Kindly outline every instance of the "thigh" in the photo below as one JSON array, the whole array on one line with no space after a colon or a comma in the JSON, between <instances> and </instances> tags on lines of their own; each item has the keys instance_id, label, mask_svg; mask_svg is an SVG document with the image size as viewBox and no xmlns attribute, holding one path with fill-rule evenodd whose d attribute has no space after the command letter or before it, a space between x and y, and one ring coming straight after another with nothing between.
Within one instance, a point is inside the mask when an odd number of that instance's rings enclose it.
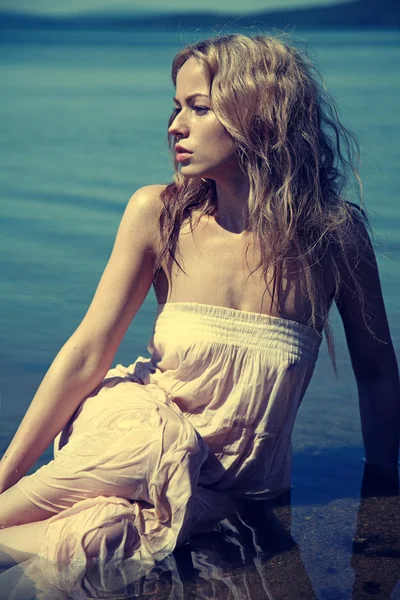
<instances>
[{"instance_id":1,"label":"thigh","mask_svg":"<svg viewBox=\"0 0 400 600\"><path fill-rule=\"evenodd\" d=\"M14 485L12 487L0 494L0 544L2 535L6 535L1 529L44 520L54 515L54 511L52 512L39 507L33 503Z\"/></svg>"},{"instance_id":2,"label":"thigh","mask_svg":"<svg viewBox=\"0 0 400 600\"><path fill-rule=\"evenodd\" d=\"M100 496L116 496L128 499L142 499L147 501L147 476L152 462L157 454L155 447L161 445L156 431L144 431L128 426L125 430L122 423L112 429L99 429L87 435L79 435L65 445L54 459L30 475L23 477L16 485L19 491L36 506L41 508L44 513L56 514L73 506L79 501Z\"/></svg>"},{"instance_id":3,"label":"thigh","mask_svg":"<svg viewBox=\"0 0 400 600\"><path fill-rule=\"evenodd\" d=\"M45 520L9 527L0 530L0 567L9 566L16 562L18 563L24 561L38 553L45 534L48 523L48 519Z\"/></svg>"},{"instance_id":4,"label":"thigh","mask_svg":"<svg viewBox=\"0 0 400 600\"><path fill-rule=\"evenodd\" d=\"M174 474L177 470L176 461L185 462L185 467L188 477L197 479L199 467L204 461L207 451L190 423L174 409L161 403L152 402L150 397L145 405L141 397L137 403L131 398L124 406L120 397L119 404L111 409L106 421L101 414L101 426L97 423L86 430L75 433L59 451L54 459L31 475L24 477L16 484L20 492L36 506L54 515L71 507L79 501L100 496L113 496L155 504L154 494L170 485L170 479L176 479Z\"/></svg>"}]
</instances>

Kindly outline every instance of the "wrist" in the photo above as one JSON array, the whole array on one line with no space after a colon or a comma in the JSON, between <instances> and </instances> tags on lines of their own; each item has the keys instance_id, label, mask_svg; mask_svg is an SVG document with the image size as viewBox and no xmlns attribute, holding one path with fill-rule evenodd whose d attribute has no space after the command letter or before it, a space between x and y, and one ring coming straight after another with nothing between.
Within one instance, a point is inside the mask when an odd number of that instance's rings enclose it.
<instances>
[{"instance_id":1,"label":"wrist","mask_svg":"<svg viewBox=\"0 0 400 600\"><path fill-rule=\"evenodd\" d=\"M372 438L364 435L364 451L366 465L367 464L375 465L382 468L398 468L399 464L399 439L398 435L394 436L390 436L388 435L384 438L376 436Z\"/></svg>"},{"instance_id":2,"label":"wrist","mask_svg":"<svg viewBox=\"0 0 400 600\"><path fill-rule=\"evenodd\" d=\"M364 466L364 470L361 494L363 496L385 496L398 495L399 491L399 470L398 465L394 466L383 466L378 464L374 464L366 461Z\"/></svg>"},{"instance_id":3,"label":"wrist","mask_svg":"<svg viewBox=\"0 0 400 600\"><path fill-rule=\"evenodd\" d=\"M20 478L20 476L16 467L12 465L8 462L6 463L3 459L0 463L0 493L2 493L14 485Z\"/></svg>"}]
</instances>

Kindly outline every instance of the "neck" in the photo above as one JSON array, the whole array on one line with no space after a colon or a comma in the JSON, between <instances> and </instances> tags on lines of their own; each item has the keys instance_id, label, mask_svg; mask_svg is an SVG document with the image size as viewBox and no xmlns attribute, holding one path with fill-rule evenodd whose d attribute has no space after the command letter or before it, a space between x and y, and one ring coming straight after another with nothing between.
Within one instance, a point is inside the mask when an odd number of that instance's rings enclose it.
<instances>
[{"instance_id":1,"label":"neck","mask_svg":"<svg viewBox=\"0 0 400 600\"><path fill-rule=\"evenodd\" d=\"M220 226L233 233L241 233L249 229L249 219L248 202L250 185L247 176L241 171L233 176L231 175L225 180L220 179L215 180L216 188L216 194L217 210L215 215L215 219Z\"/></svg>"}]
</instances>

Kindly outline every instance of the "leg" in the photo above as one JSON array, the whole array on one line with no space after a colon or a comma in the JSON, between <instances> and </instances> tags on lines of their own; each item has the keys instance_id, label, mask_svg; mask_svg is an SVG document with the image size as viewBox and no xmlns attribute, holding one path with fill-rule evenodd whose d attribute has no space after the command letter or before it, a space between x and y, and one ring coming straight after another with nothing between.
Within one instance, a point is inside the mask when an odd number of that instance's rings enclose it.
<instances>
[{"instance_id":1,"label":"leg","mask_svg":"<svg viewBox=\"0 0 400 600\"><path fill-rule=\"evenodd\" d=\"M4 492L0 494L0 535L2 528L21 525L47 519L56 514L34 505L15 485Z\"/></svg>"},{"instance_id":2,"label":"leg","mask_svg":"<svg viewBox=\"0 0 400 600\"><path fill-rule=\"evenodd\" d=\"M0 567L10 566L16 562L18 563L26 560L37 554L43 539L47 525L47 520L46 520L10 527L0 530Z\"/></svg>"},{"instance_id":3,"label":"leg","mask_svg":"<svg viewBox=\"0 0 400 600\"><path fill-rule=\"evenodd\" d=\"M93 506L80 503L81 509L76 506L72 509L63 511L54 517L59 521L48 519L4 528L0 530L0 571L26 561L44 551L52 560L73 554L77 547L84 549L87 562L97 561L104 552L103 559L106 563L113 558L115 551L121 559L121 551L125 559L132 556L135 550L140 547L140 537L133 523L135 519L134 512L129 503L121 499L101 497L93 500ZM42 548L47 528L50 527L50 539L54 539L55 547L52 541L49 555L49 539L46 546ZM61 522L61 528L57 527Z\"/></svg>"},{"instance_id":4,"label":"leg","mask_svg":"<svg viewBox=\"0 0 400 600\"><path fill-rule=\"evenodd\" d=\"M81 428L85 431L75 430L68 441L56 454L55 458L32 474L24 477L14 486L0 495L0 528L21 525L53 518L51 528L64 536L72 546L91 524L93 531L101 527L100 534L84 540L90 557L97 554L102 540L106 537L108 546L124 544L119 530L105 531L98 507L86 513L86 509L99 498L107 518L116 498L138 500L147 503L145 507L140 504L140 527L150 540L150 554L164 554L166 546L173 550L178 540L186 538L189 528L192 490L196 487L200 468L208 452L197 433L178 411L152 397L160 391L131 383L116 386L102 402L97 402ZM136 545L135 530L129 531L129 522L132 518L132 506L127 503L127 544L131 551ZM48 546L58 561L59 535L50 534ZM75 531L79 519L74 514L75 508L82 513L82 528ZM83 548L77 541L76 547L79 551ZM162 523L162 534L158 529ZM113 401L116 393L118 402Z\"/></svg>"},{"instance_id":5,"label":"leg","mask_svg":"<svg viewBox=\"0 0 400 600\"><path fill-rule=\"evenodd\" d=\"M43 587L43 578L36 558L45 535L48 519L36 522L0 529L0 598L11 600L34 600L39 597L45 600L67 600L68 596L61 591L55 590L48 590Z\"/></svg>"}]
</instances>

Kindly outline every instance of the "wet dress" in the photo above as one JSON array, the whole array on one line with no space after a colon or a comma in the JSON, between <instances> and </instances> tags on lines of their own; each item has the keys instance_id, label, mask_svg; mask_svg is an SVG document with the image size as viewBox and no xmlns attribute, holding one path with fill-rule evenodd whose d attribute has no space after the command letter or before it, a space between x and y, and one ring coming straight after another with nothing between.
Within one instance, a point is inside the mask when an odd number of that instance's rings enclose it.
<instances>
[{"instance_id":1,"label":"wet dress","mask_svg":"<svg viewBox=\"0 0 400 600\"><path fill-rule=\"evenodd\" d=\"M187 539L193 527L209 516L225 494L249 496L274 497L289 489L291 476L291 437L297 410L313 373L322 337L311 327L290 320L252 312L192 302L173 302L159 305L148 349L150 357L139 357L128 367L119 366L110 370L98 388L82 402L70 421L54 440L54 460L19 481L16 486L31 502L55 514L49 520L39 557L47 566L48 578L61 589L68 589L82 574L93 555L105 566L112 556L129 563L131 580L140 577ZM69 569L59 569L68 563Z\"/></svg>"}]
</instances>

